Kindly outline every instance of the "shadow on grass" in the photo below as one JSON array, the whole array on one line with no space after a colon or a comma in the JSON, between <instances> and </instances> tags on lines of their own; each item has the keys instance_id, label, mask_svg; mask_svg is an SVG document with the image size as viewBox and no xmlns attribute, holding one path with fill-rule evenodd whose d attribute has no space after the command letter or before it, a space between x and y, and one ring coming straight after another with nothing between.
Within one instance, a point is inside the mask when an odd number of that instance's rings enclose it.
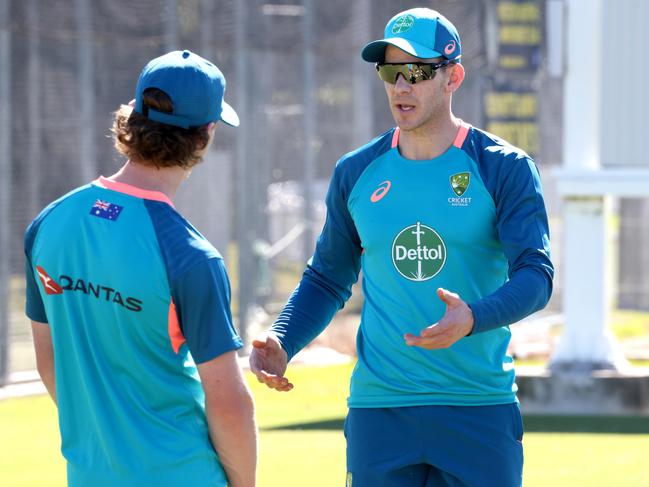
<instances>
[{"instance_id":1,"label":"shadow on grass","mask_svg":"<svg viewBox=\"0 0 649 487\"><path fill-rule=\"evenodd\" d=\"M557 416L535 415L525 415L524 420L525 432L592 433L621 434L649 434L649 417L645 416Z\"/></svg>"},{"instance_id":2,"label":"shadow on grass","mask_svg":"<svg viewBox=\"0 0 649 487\"><path fill-rule=\"evenodd\" d=\"M266 427L259 428L264 431L300 430L343 430L344 418L335 418L332 419L310 422L290 424Z\"/></svg>"},{"instance_id":3,"label":"shadow on grass","mask_svg":"<svg viewBox=\"0 0 649 487\"><path fill-rule=\"evenodd\" d=\"M564 433L588 433L623 434L649 434L649 417L637 416L561 416L525 415L524 420L525 432ZM261 428L262 431L305 430L343 430L344 417L331 419L317 421L282 425Z\"/></svg>"}]
</instances>

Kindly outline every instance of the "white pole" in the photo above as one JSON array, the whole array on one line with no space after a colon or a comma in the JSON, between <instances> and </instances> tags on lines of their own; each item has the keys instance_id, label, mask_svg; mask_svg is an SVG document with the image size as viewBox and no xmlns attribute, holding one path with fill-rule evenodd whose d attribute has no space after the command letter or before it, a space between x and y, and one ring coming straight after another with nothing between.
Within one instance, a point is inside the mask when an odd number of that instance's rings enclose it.
<instances>
[{"instance_id":1,"label":"white pole","mask_svg":"<svg viewBox=\"0 0 649 487\"><path fill-rule=\"evenodd\" d=\"M567 23L565 32L567 42L565 52L567 63L564 81L564 104L563 109L564 131L563 163L565 169L588 170L598 170L600 165L601 106L602 102L601 83L601 62L606 62L605 56L593 55L602 52L603 21L602 16L602 0L567 0Z\"/></svg>"},{"instance_id":2,"label":"white pole","mask_svg":"<svg viewBox=\"0 0 649 487\"><path fill-rule=\"evenodd\" d=\"M576 371L587 372L598 369L619 369L625 366L625 361L609 329L608 322L610 307L609 243L607 239L607 225L611 213L609 197L600 193L591 195L565 195L564 201L562 274L564 285L563 305L565 320L565 329L550 364L551 370L556 373ZM567 64L564 82L564 129L563 168L566 173L587 175L600 169L601 111L602 98L600 57L592 55L602 52L603 19L602 14L602 0L568 0L567 44L566 48Z\"/></svg>"},{"instance_id":3,"label":"white pole","mask_svg":"<svg viewBox=\"0 0 649 487\"><path fill-rule=\"evenodd\" d=\"M9 0L0 0L0 66L3 66L0 70L0 250L0 303L0 386L4 385L8 378L9 362L8 358L9 348L9 314L8 310L9 276L9 213L11 198L11 160L12 156L11 145L11 44L10 24L9 15Z\"/></svg>"}]
</instances>

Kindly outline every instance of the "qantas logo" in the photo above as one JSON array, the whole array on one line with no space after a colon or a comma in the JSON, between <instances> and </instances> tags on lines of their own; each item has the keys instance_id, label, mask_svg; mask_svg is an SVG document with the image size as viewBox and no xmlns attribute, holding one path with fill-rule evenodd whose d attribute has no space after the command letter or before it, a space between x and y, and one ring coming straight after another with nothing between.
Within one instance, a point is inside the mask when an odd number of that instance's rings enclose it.
<instances>
[{"instance_id":1,"label":"qantas logo","mask_svg":"<svg viewBox=\"0 0 649 487\"><path fill-rule=\"evenodd\" d=\"M46 294L50 295L57 294L62 294L63 290L59 284L51 278L43 268L39 266L36 267L39 278L41 281Z\"/></svg>"},{"instance_id":2,"label":"qantas logo","mask_svg":"<svg viewBox=\"0 0 649 487\"><path fill-rule=\"evenodd\" d=\"M391 181L387 180L379 184L381 185L371 194L370 200L372 203L376 203L386 196L389 191L391 187Z\"/></svg>"},{"instance_id":3,"label":"qantas logo","mask_svg":"<svg viewBox=\"0 0 649 487\"><path fill-rule=\"evenodd\" d=\"M75 279L66 275L60 275L58 282L53 280L41 266L36 267L40 280L47 295L61 294L65 291L79 292L102 301L111 302L121 306L130 311L138 312L142 310L143 301L134 297L125 296L119 291L113 288L81 279Z\"/></svg>"}]
</instances>

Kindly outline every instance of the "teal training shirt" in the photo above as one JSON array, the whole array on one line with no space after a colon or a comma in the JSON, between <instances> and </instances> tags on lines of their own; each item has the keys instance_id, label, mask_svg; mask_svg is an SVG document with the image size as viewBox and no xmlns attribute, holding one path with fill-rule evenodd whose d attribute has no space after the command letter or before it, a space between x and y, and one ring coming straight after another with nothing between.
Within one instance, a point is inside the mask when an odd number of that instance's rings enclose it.
<instances>
[{"instance_id":1,"label":"teal training shirt","mask_svg":"<svg viewBox=\"0 0 649 487\"><path fill-rule=\"evenodd\" d=\"M51 204L30 224L25 237L27 295L26 312L30 319L50 325L54 345L56 389L63 454L67 461L70 487L159 487L185 485L226 486L225 473L209 438L204 406L204 395L195 364L205 362L243 346L232 325L229 284L222 258L212 245L175 210L165 195L100 178L92 184L81 187Z\"/></svg>"},{"instance_id":2,"label":"teal training shirt","mask_svg":"<svg viewBox=\"0 0 649 487\"><path fill-rule=\"evenodd\" d=\"M496 137L463 123L451 148L432 160L414 161L403 158L398 151L398 129L393 129L338 161L327 196L327 218L313 257L289 302L272 328L279 337L290 358L321 331L351 294L351 288L362 268L364 301L357 341L358 361L351 379L349 407L391 407L440 404L453 405L488 405L514 402L516 389L513 359L506 353L511 334L508 325L543 307L551 294L553 269L550 259L547 217L537 168L527 155ZM417 333L440 320L446 308L435 292L440 286L458 294L473 310L475 324L472 333L447 349L429 350L406 345L403 336L407 333Z\"/></svg>"}]
</instances>

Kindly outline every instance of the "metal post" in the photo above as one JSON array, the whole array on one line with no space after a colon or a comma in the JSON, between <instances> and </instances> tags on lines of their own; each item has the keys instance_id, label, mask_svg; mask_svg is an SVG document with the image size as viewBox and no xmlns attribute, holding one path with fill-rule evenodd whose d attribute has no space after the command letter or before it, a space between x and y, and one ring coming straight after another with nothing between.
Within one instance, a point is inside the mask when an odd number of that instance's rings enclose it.
<instances>
[{"instance_id":1,"label":"metal post","mask_svg":"<svg viewBox=\"0 0 649 487\"><path fill-rule=\"evenodd\" d=\"M166 0L165 9L165 49L167 52L178 49L178 29L177 12L178 8L177 4L177 0Z\"/></svg>"},{"instance_id":2,"label":"metal post","mask_svg":"<svg viewBox=\"0 0 649 487\"><path fill-rule=\"evenodd\" d=\"M213 2L210 0L201 0L200 7L200 13L201 17L200 26L200 40L201 52L198 54L207 59L212 60L212 54L214 50L214 45L213 34L214 30L212 16Z\"/></svg>"},{"instance_id":3,"label":"metal post","mask_svg":"<svg viewBox=\"0 0 649 487\"><path fill-rule=\"evenodd\" d=\"M95 94L94 71L93 44L92 19L90 0L74 0L74 7L76 28L78 36L77 47L77 54L79 74L79 136L78 140L79 148L79 175L83 183L88 183L96 177L96 161L97 157L95 139Z\"/></svg>"},{"instance_id":4,"label":"metal post","mask_svg":"<svg viewBox=\"0 0 649 487\"><path fill-rule=\"evenodd\" d=\"M315 138L317 110L317 103L315 97L317 86L315 80L315 60L313 36L313 13L314 5L312 0L304 0L303 39L303 67L304 89L304 163L303 186L305 227L304 238L304 254L305 260L309 259L313 252L314 237L313 198L313 188L315 176Z\"/></svg>"},{"instance_id":5,"label":"metal post","mask_svg":"<svg viewBox=\"0 0 649 487\"><path fill-rule=\"evenodd\" d=\"M369 63L364 62L357 54L351 56L353 81L353 102L354 106L352 131L353 135L353 146L359 146L365 144L371 139L373 132L373 108L371 96L372 92L373 66ZM359 0L353 3L353 21L355 27L352 32L353 38L353 52L358 53L364 44L371 40L371 0Z\"/></svg>"},{"instance_id":6,"label":"metal post","mask_svg":"<svg viewBox=\"0 0 649 487\"><path fill-rule=\"evenodd\" d=\"M29 0L26 9L26 17L28 37L28 72L27 79L28 89L27 106L29 141L26 165L27 165L27 206L26 211L30 220L36 215L40 208L41 202L39 197L41 177L42 143L42 136L41 83L42 79L41 72L40 45L40 0Z\"/></svg>"},{"instance_id":7,"label":"metal post","mask_svg":"<svg viewBox=\"0 0 649 487\"><path fill-rule=\"evenodd\" d=\"M250 234L251 222L249 218L250 211L248 179L251 175L249 169L249 163L250 151L248 105L249 88L248 71L248 61L249 51L247 43L248 13L247 0L240 0L235 3L235 19L236 23L235 36L236 68L236 110L240 117L240 126L236 130L236 158L235 163L237 174L236 185L237 189L236 210L237 224L236 229L238 248L238 307L239 333L244 343L248 342L247 330L249 317L248 312L253 300L252 291L252 274L254 270L252 247L252 240Z\"/></svg>"},{"instance_id":8,"label":"metal post","mask_svg":"<svg viewBox=\"0 0 649 487\"><path fill-rule=\"evenodd\" d=\"M547 54L547 69L548 75L552 78L562 78L564 71L564 0L547 0L546 5Z\"/></svg>"},{"instance_id":9,"label":"metal post","mask_svg":"<svg viewBox=\"0 0 649 487\"><path fill-rule=\"evenodd\" d=\"M9 233L10 229L9 216L11 197L11 125L11 43L9 13L10 0L0 0L0 67L0 122L0 273L0 387L7 383L9 371L9 313L8 309L9 299Z\"/></svg>"}]
</instances>

